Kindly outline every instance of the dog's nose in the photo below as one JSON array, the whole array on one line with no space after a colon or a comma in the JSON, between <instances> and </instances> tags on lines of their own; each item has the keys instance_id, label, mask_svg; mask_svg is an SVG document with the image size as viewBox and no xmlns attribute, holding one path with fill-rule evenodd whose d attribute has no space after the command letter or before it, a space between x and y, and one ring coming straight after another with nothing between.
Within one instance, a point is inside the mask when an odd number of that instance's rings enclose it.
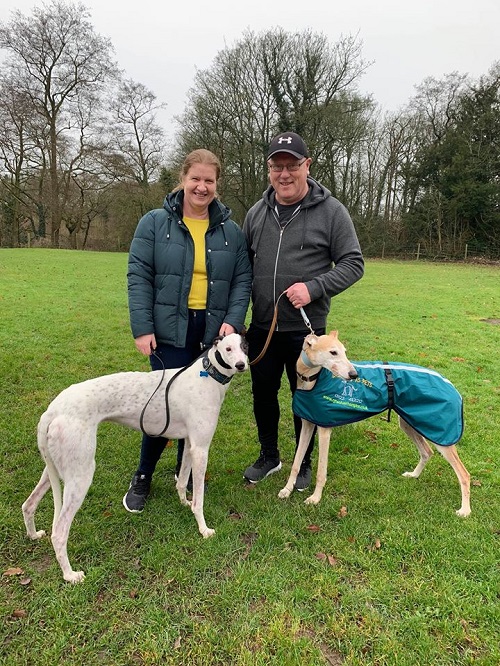
<instances>
[{"instance_id":1,"label":"dog's nose","mask_svg":"<svg viewBox=\"0 0 500 666\"><path fill-rule=\"evenodd\" d=\"M239 371L237 372L241 372L245 370L245 363L241 361L235 364L235 368Z\"/></svg>"},{"instance_id":2,"label":"dog's nose","mask_svg":"<svg viewBox=\"0 0 500 666\"><path fill-rule=\"evenodd\" d=\"M358 378L358 374L354 369L353 371L349 371L348 376L349 374L349 379L353 379L351 380Z\"/></svg>"}]
</instances>

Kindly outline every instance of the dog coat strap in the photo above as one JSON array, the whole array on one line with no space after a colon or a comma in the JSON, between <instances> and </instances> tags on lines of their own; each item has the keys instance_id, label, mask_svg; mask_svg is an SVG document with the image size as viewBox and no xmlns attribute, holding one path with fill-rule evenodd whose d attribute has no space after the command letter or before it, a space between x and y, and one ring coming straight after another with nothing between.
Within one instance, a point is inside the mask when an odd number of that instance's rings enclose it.
<instances>
[{"instance_id":1,"label":"dog coat strap","mask_svg":"<svg viewBox=\"0 0 500 666\"><path fill-rule=\"evenodd\" d=\"M385 378L387 386L388 392L388 408L387 421L390 422L391 412L394 406L394 381L392 373L390 367L384 367ZM384 366L388 365L386 361L383 361Z\"/></svg>"}]
</instances>

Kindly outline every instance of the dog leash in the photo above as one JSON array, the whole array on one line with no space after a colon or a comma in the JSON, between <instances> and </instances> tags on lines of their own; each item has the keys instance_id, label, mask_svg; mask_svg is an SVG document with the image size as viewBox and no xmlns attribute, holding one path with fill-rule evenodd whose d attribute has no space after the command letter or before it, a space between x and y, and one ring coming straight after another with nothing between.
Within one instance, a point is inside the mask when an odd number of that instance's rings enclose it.
<instances>
[{"instance_id":1,"label":"dog leash","mask_svg":"<svg viewBox=\"0 0 500 666\"><path fill-rule=\"evenodd\" d=\"M228 383L232 378L221 374L211 365L207 355L209 350L205 350L189 364L182 368L171 377L165 388L165 426L159 434L155 435L151 435L145 431L143 424L146 410L149 404L160 387L164 378L166 369L162 359L153 349L151 354L161 363L162 369L162 375L159 383L154 391L142 409L140 417L140 430L147 436L155 438L161 437L167 431L170 421L170 413L168 399L168 395L171 385L176 378L195 363L199 358L203 357L203 362L204 372L212 377L217 381L222 384ZM217 360L223 368L231 368L223 360L218 349L215 353Z\"/></svg>"},{"instance_id":2,"label":"dog leash","mask_svg":"<svg viewBox=\"0 0 500 666\"><path fill-rule=\"evenodd\" d=\"M262 359L266 352L270 343L271 339L276 327L278 312L278 307L279 301L286 292L287 291L283 291L279 296L276 302L274 309L273 317L267 338L263 348L259 355L252 361L248 364L253 365L257 363ZM306 326L309 330L311 334L314 334L314 331L308 318L302 306L300 310L301 315Z\"/></svg>"},{"instance_id":3,"label":"dog leash","mask_svg":"<svg viewBox=\"0 0 500 666\"><path fill-rule=\"evenodd\" d=\"M275 304L272 322L269 330L268 335L263 348L259 355L252 361L248 365L253 365L257 363L262 359L266 352L275 329L277 321L278 309L278 304L281 297L285 294L284 290L279 296Z\"/></svg>"},{"instance_id":4,"label":"dog leash","mask_svg":"<svg viewBox=\"0 0 500 666\"><path fill-rule=\"evenodd\" d=\"M300 311L301 315L307 328L309 329L310 333L314 335L314 331L308 318L302 306L300 309Z\"/></svg>"},{"instance_id":5,"label":"dog leash","mask_svg":"<svg viewBox=\"0 0 500 666\"><path fill-rule=\"evenodd\" d=\"M140 428L143 433L144 434L150 437L155 438L161 437L167 430L170 422L170 413L168 401L168 394L171 385L176 378L190 367L202 356L206 355L206 350L204 351L190 363L181 369L170 378L165 388L165 411L166 415L165 420L165 426L161 432L156 435L152 435L146 432L143 425L146 409L160 387L164 378L166 369L162 359L153 349L152 353L160 362L162 366L162 375L159 383L154 391L145 404L141 412L140 419Z\"/></svg>"}]
</instances>

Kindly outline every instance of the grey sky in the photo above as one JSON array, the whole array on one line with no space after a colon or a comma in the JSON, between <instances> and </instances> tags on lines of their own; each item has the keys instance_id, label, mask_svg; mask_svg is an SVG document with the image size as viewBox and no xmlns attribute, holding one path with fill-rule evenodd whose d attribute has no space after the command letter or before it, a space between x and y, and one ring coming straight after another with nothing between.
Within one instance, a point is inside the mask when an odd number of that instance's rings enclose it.
<instances>
[{"instance_id":1,"label":"grey sky","mask_svg":"<svg viewBox=\"0 0 500 666\"><path fill-rule=\"evenodd\" d=\"M325 34L332 44L343 35L358 35L363 44L363 59L374 62L361 80L360 89L373 95L385 110L392 111L404 105L414 93L414 87L428 76L440 77L455 70L476 77L487 73L495 60L500 60L498 33L500 22L500 2L496 0L413 0L352 0L340 3L335 0L293 0L287 3L274 3L267 0L251 0L245 3L229 0L170 2L151 0L146 3L129 0L87 0L82 3L91 10L91 20L97 32L109 38L114 46L116 59L127 76L146 85L169 106L160 119L170 137L172 117L183 112L187 90L192 87L195 71L209 68L218 51L235 43L247 28L257 32L280 26L291 33L308 29ZM18 0L0 5L0 21L9 20L13 8L29 14L32 7L42 3L31 0Z\"/></svg>"}]
</instances>

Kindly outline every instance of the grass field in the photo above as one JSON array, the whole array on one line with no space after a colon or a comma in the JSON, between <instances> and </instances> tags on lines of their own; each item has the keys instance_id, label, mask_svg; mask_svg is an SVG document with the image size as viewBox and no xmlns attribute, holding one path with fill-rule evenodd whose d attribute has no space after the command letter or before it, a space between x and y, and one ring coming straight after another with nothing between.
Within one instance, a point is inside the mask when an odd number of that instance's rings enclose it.
<instances>
[{"instance_id":1,"label":"grass field","mask_svg":"<svg viewBox=\"0 0 500 666\"><path fill-rule=\"evenodd\" d=\"M352 360L397 360L429 366L446 375L463 394L466 428L458 450L472 477L471 516L463 520L454 515L461 502L455 473L441 457L435 455L418 481L401 475L416 464L416 451L392 420L373 419L333 431L328 480L320 506L305 506L305 492L282 502L276 497L289 472L294 449L288 392L282 388L282 472L249 489L243 482L242 471L259 453L252 413L249 372L235 378L229 388L210 453L205 511L208 524L218 531L213 539L202 540L190 511L179 504L174 486L175 451L167 448L157 469L148 506L142 515L126 514L121 502L139 457L140 435L109 423L100 426L95 480L74 522L69 541L69 560L87 573L83 585L65 584L48 538L33 543L26 536L20 509L44 468L36 444L36 423L52 398L68 384L114 371L148 369L148 362L135 351L128 325L125 254L6 249L0 251L0 453L2 462L0 492L0 563L1 663L6 666L69 664L82 666L241 665L499 666L500 662L500 477L498 461L500 414L500 326L482 320L500 319L500 269L493 266L368 261L364 279L333 301L328 327L338 329ZM53 502L48 494L38 509L37 528L50 530Z\"/></svg>"}]
</instances>

